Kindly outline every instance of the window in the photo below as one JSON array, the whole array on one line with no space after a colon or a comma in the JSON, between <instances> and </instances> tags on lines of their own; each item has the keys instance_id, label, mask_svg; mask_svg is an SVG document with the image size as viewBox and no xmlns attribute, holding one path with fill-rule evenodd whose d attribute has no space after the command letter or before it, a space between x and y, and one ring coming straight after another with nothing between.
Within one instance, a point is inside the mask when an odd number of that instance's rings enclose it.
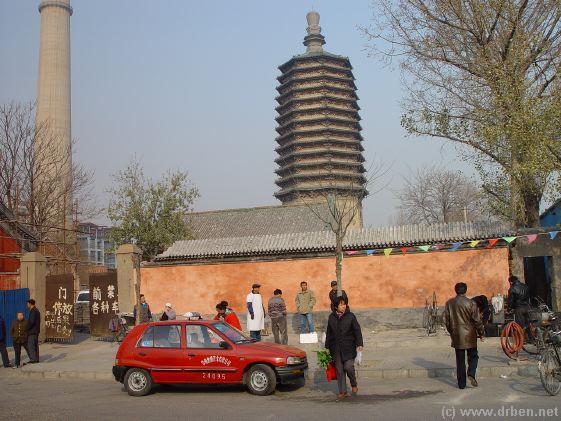
<instances>
[{"instance_id":1,"label":"window","mask_svg":"<svg viewBox=\"0 0 561 421\"><path fill-rule=\"evenodd\" d=\"M180 325L163 325L161 326L150 326L143 335L139 343L140 347L169 348L180 348Z\"/></svg>"},{"instance_id":2,"label":"window","mask_svg":"<svg viewBox=\"0 0 561 421\"><path fill-rule=\"evenodd\" d=\"M206 326L200 325L186 325L186 342L188 348L209 348L213 349L220 348L220 344L223 340L220 336Z\"/></svg>"},{"instance_id":3,"label":"window","mask_svg":"<svg viewBox=\"0 0 561 421\"><path fill-rule=\"evenodd\" d=\"M154 334L153 327L148 327L148 328L143 335L140 340L139 345L141 347L153 347L154 339Z\"/></svg>"},{"instance_id":4,"label":"window","mask_svg":"<svg viewBox=\"0 0 561 421\"><path fill-rule=\"evenodd\" d=\"M251 342L251 340L241 332L227 324L222 322L214 323L215 328L226 336L233 342L237 344L247 342Z\"/></svg>"}]
</instances>

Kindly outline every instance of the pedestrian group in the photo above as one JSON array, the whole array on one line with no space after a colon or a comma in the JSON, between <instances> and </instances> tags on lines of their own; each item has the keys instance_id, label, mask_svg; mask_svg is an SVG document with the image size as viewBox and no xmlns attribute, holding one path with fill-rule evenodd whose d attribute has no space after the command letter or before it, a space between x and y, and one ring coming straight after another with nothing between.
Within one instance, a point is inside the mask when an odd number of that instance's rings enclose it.
<instances>
[{"instance_id":1,"label":"pedestrian group","mask_svg":"<svg viewBox=\"0 0 561 421\"><path fill-rule=\"evenodd\" d=\"M25 350L28 356L30 364L39 363L39 339L41 320L41 316L34 299L30 299L26 302L29 313L28 319L26 320L23 312L18 312L10 327L9 332L13 343L15 358L13 365L10 363L6 347L7 338L7 329L5 320L0 315L0 350L3 366L8 367L18 368L23 365L21 359L21 348Z\"/></svg>"}]
</instances>

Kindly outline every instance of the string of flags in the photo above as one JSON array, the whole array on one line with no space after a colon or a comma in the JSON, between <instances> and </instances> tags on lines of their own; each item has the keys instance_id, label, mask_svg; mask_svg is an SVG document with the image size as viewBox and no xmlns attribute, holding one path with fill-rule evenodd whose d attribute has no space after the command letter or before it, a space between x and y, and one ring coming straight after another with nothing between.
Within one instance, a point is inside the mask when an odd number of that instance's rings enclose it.
<instances>
[{"instance_id":1,"label":"string of flags","mask_svg":"<svg viewBox=\"0 0 561 421\"><path fill-rule=\"evenodd\" d=\"M554 240L560 231L549 231L551 232L530 234L515 236L508 236L483 240L460 241L449 243L427 244L407 247L403 246L397 247L389 247L381 249L355 250L344 251L346 255L356 255L364 252L367 256L379 253L383 253L385 257L401 252L402 255L406 255L410 251L419 250L424 252L444 250L448 244L449 246L446 251L457 251L466 243L470 248L474 248L480 245L487 249L491 249L501 240L510 245L514 242L524 238L527 242L527 244L531 244L536 241L539 235L548 235L550 240Z\"/></svg>"}]
</instances>

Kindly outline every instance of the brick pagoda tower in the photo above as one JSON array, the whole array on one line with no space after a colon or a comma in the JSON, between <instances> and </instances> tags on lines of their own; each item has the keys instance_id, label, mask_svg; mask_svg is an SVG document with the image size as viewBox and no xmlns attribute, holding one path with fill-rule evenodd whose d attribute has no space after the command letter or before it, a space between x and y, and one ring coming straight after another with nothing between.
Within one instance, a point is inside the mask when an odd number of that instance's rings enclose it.
<instances>
[{"instance_id":1,"label":"brick pagoda tower","mask_svg":"<svg viewBox=\"0 0 561 421\"><path fill-rule=\"evenodd\" d=\"M325 191L336 192L338 201L342 197L361 202L366 193L362 150L362 138L355 83L349 58L332 54L323 50L324 40L319 23L319 13L311 12L306 15L308 24L307 35L304 39L306 53L295 56L279 67L282 75L277 78L280 84L277 89L279 93L276 99L279 104L276 108L279 115L276 119L278 136L276 140L278 157L275 161L280 167L275 171L279 177L276 182L280 189L274 195L284 204L293 204L303 201L325 201ZM354 225L362 225L362 219L360 214L359 219Z\"/></svg>"}]
</instances>

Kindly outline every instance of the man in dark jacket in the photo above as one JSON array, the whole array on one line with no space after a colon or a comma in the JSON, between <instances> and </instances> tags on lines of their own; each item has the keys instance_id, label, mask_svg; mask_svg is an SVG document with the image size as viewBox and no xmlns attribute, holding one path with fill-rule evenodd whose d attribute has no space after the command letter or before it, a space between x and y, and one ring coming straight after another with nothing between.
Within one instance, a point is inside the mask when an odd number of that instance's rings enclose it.
<instances>
[{"instance_id":1,"label":"man in dark jacket","mask_svg":"<svg viewBox=\"0 0 561 421\"><path fill-rule=\"evenodd\" d=\"M529 291L528 286L525 284L519 281L518 277L513 275L509 277L510 287L508 293L508 301L507 299L508 308L514 312L515 320L522 328L526 328L528 324Z\"/></svg>"},{"instance_id":2,"label":"man in dark jacket","mask_svg":"<svg viewBox=\"0 0 561 421\"><path fill-rule=\"evenodd\" d=\"M39 341L38 341L40 330L41 318L40 313L35 304L35 300L30 298L27 302L27 306L29 310L28 329L28 351L30 359L30 363L39 363Z\"/></svg>"},{"instance_id":3,"label":"man in dark jacket","mask_svg":"<svg viewBox=\"0 0 561 421\"><path fill-rule=\"evenodd\" d=\"M330 352L336 368L339 394L339 400L348 397L347 392L346 377L348 375L353 394L356 394L358 390L354 365L354 360L357 355L357 351L362 353L363 345L363 339L360 326L354 314L349 311L346 300L341 297L338 300L336 309L329 315L326 334L325 346Z\"/></svg>"},{"instance_id":4,"label":"man in dark jacket","mask_svg":"<svg viewBox=\"0 0 561 421\"><path fill-rule=\"evenodd\" d=\"M29 357L30 356L29 349L27 345L28 341L28 322L26 321L22 312L17 312L17 318L12 323L10 331L12 338L15 356L14 368L18 368L20 366L21 356L21 348L23 347L26 351Z\"/></svg>"},{"instance_id":5,"label":"man in dark jacket","mask_svg":"<svg viewBox=\"0 0 561 421\"><path fill-rule=\"evenodd\" d=\"M340 297L342 297L347 303L347 308L348 306L348 297L345 291L343 289L340 296L337 295L337 282L336 280L332 280L330 286L331 284L331 289L329 293L330 304L331 310L332 312L336 310L338 299Z\"/></svg>"},{"instance_id":6,"label":"man in dark jacket","mask_svg":"<svg viewBox=\"0 0 561 421\"><path fill-rule=\"evenodd\" d=\"M3 366L7 368L8 367L10 367L10 364L8 355L6 347L6 342L7 338L6 333L6 326L5 321L1 315L0 316L0 352L2 360Z\"/></svg>"},{"instance_id":7,"label":"man in dark jacket","mask_svg":"<svg viewBox=\"0 0 561 421\"><path fill-rule=\"evenodd\" d=\"M451 340L451 345L455 350L456 355L457 377L458 385L460 389L465 389L466 385L466 351L467 349L468 365L467 375L473 387L477 387L476 372L478 362L477 339L477 335L484 341L484 327L480 317L477 305L474 301L466 297L467 286L464 282L455 284L456 297L449 300L446 304L444 312L444 319L446 328L450 334Z\"/></svg>"},{"instance_id":8,"label":"man in dark jacket","mask_svg":"<svg viewBox=\"0 0 561 421\"><path fill-rule=\"evenodd\" d=\"M287 311L285 302L282 296L282 290L278 289L274 289L274 296L269 299L268 306L268 314L271 319L272 329L274 337L275 343L286 345L288 344L287 321Z\"/></svg>"}]
</instances>

